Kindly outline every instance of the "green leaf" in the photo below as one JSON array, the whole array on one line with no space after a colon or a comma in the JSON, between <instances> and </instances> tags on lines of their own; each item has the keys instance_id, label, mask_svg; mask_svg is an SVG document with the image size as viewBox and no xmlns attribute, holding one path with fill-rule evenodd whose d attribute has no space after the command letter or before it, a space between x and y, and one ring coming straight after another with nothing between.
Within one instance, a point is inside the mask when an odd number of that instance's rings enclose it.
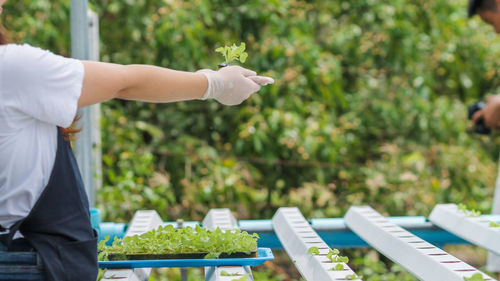
<instances>
[{"instance_id":1,"label":"green leaf","mask_svg":"<svg viewBox=\"0 0 500 281\"><path fill-rule=\"evenodd\" d=\"M479 217L481 214L481 212L476 210L471 210L469 214L469 217Z\"/></svg>"},{"instance_id":2,"label":"green leaf","mask_svg":"<svg viewBox=\"0 0 500 281\"><path fill-rule=\"evenodd\" d=\"M320 254L319 251L318 247L310 247L307 252L309 254L319 255Z\"/></svg>"},{"instance_id":3,"label":"green leaf","mask_svg":"<svg viewBox=\"0 0 500 281\"><path fill-rule=\"evenodd\" d=\"M490 227L499 228L500 228L500 224L496 223L497 222L490 221Z\"/></svg>"},{"instance_id":4,"label":"green leaf","mask_svg":"<svg viewBox=\"0 0 500 281\"><path fill-rule=\"evenodd\" d=\"M224 271L221 271L220 275L223 276L237 276L240 274L236 273L227 273L229 272L222 270Z\"/></svg>"},{"instance_id":5,"label":"green leaf","mask_svg":"<svg viewBox=\"0 0 500 281\"><path fill-rule=\"evenodd\" d=\"M461 211L466 212L467 210L467 206L465 204L461 203L459 204L458 205L458 210Z\"/></svg>"},{"instance_id":6,"label":"green leaf","mask_svg":"<svg viewBox=\"0 0 500 281\"><path fill-rule=\"evenodd\" d=\"M339 271L345 270L344 269L344 265L339 263L340 264L336 264L334 268L332 268L332 270Z\"/></svg>"},{"instance_id":7,"label":"green leaf","mask_svg":"<svg viewBox=\"0 0 500 281\"><path fill-rule=\"evenodd\" d=\"M104 274L105 270L103 269L99 269L98 271L98 275L96 281L97 281L101 280L104 276Z\"/></svg>"},{"instance_id":8,"label":"green leaf","mask_svg":"<svg viewBox=\"0 0 500 281\"><path fill-rule=\"evenodd\" d=\"M204 259L216 259L220 256L221 252L214 252L210 253L207 253L209 254L205 255Z\"/></svg>"},{"instance_id":9,"label":"green leaf","mask_svg":"<svg viewBox=\"0 0 500 281\"><path fill-rule=\"evenodd\" d=\"M335 256L332 250L329 250L329 251L326 256L328 259L332 261L333 257Z\"/></svg>"},{"instance_id":10,"label":"green leaf","mask_svg":"<svg viewBox=\"0 0 500 281\"><path fill-rule=\"evenodd\" d=\"M243 41L240 45L241 46L236 46L236 44L232 44L232 46L226 46L217 48L215 51L220 53L224 56L225 60L224 64L229 64L233 61L239 61L243 64L245 62L248 56L248 55L244 50L246 49L246 45Z\"/></svg>"},{"instance_id":11,"label":"green leaf","mask_svg":"<svg viewBox=\"0 0 500 281\"><path fill-rule=\"evenodd\" d=\"M362 276L359 276L355 274L351 274L349 275L348 275L344 278L347 280L351 280L362 279Z\"/></svg>"},{"instance_id":12,"label":"green leaf","mask_svg":"<svg viewBox=\"0 0 500 281\"><path fill-rule=\"evenodd\" d=\"M479 217L481 214L481 212L477 210L469 210L466 205L461 203L462 204L458 204L458 210L462 212L464 214L469 217Z\"/></svg>"},{"instance_id":13,"label":"green leaf","mask_svg":"<svg viewBox=\"0 0 500 281\"><path fill-rule=\"evenodd\" d=\"M246 44L243 42L242 42L239 47L236 48L235 52L239 55L240 55L244 52L246 48ZM235 44L234 47L236 47Z\"/></svg>"},{"instance_id":14,"label":"green leaf","mask_svg":"<svg viewBox=\"0 0 500 281\"><path fill-rule=\"evenodd\" d=\"M98 256L98 260L101 261L107 261L108 259L108 253L106 252L99 252Z\"/></svg>"},{"instance_id":15,"label":"green leaf","mask_svg":"<svg viewBox=\"0 0 500 281\"><path fill-rule=\"evenodd\" d=\"M248 56L249 55L245 52L246 53L242 53L240 56L240 58L239 58L241 63L244 63L246 60Z\"/></svg>"},{"instance_id":16,"label":"green leaf","mask_svg":"<svg viewBox=\"0 0 500 281\"><path fill-rule=\"evenodd\" d=\"M157 227L158 228L142 234L120 239L116 238L111 246L106 246L106 239L99 243L100 250L99 259L106 259L109 253L126 255L129 254L171 254L194 253L207 253L204 258L217 258L223 253L229 254L240 252L249 254L257 249L257 242L258 238L243 231L236 229L223 232L220 228L213 230L209 230L196 225L195 228L188 227L180 229L176 229L171 225Z\"/></svg>"},{"instance_id":17,"label":"green leaf","mask_svg":"<svg viewBox=\"0 0 500 281\"><path fill-rule=\"evenodd\" d=\"M328 251L330 252L328 252L326 257L333 262L336 262L338 258L338 256L337 255L341 252L337 249L334 249L332 250L332 249Z\"/></svg>"},{"instance_id":18,"label":"green leaf","mask_svg":"<svg viewBox=\"0 0 500 281\"><path fill-rule=\"evenodd\" d=\"M339 258L339 262L347 263L349 262L349 258L346 256L342 256L340 257Z\"/></svg>"},{"instance_id":19,"label":"green leaf","mask_svg":"<svg viewBox=\"0 0 500 281\"><path fill-rule=\"evenodd\" d=\"M483 275L480 273L476 273L470 277L464 277L464 281L484 281Z\"/></svg>"}]
</instances>

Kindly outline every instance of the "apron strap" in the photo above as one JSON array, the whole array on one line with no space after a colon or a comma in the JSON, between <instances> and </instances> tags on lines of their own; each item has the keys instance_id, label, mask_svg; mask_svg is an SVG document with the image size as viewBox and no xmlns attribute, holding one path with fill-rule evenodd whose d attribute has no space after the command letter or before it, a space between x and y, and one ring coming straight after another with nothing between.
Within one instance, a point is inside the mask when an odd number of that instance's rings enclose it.
<instances>
[{"instance_id":1,"label":"apron strap","mask_svg":"<svg viewBox=\"0 0 500 281\"><path fill-rule=\"evenodd\" d=\"M1 234L0 235L0 243L2 243L7 249L11 248L12 243L14 235L19 229L24 219L21 219L13 225L7 230L7 229L0 225L0 230L1 232L5 232L8 231L7 233Z\"/></svg>"}]
</instances>

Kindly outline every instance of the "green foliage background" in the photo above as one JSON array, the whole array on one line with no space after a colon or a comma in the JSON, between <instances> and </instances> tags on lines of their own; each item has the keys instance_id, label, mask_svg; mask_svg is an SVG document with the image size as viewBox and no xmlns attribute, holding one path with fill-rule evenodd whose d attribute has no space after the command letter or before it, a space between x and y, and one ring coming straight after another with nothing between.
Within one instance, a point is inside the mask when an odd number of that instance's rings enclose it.
<instances>
[{"instance_id":1,"label":"green foliage background","mask_svg":"<svg viewBox=\"0 0 500 281\"><path fill-rule=\"evenodd\" d=\"M500 42L491 29L477 20L466 19L466 0L399 0L387 1L365 0L294 0L290 1L268 0L156 0L102 0L89 3L100 17L101 60L119 63L147 63L187 71L215 67L223 59L213 50L225 44L246 42L249 56L245 66L276 79L276 84L264 88L240 106L224 107L213 101L196 101L172 104L147 104L115 100L102 106L103 162L104 187L98 193L98 205L107 221L128 221L137 209L156 209L166 220L200 220L211 207L230 207L240 219L269 219L279 206L298 206L307 217L340 217L350 205L368 204L387 215L428 215L435 204L446 202L462 203L485 212L490 212L498 151L494 138L484 137L468 133L466 105L497 91ZM65 55L69 54L69 1L57 0L7 0L2 20L16 42L25 42ZM354 259L354 266L363 266L367 280L414 280L405 273L372 254L352 252L366 259Z\"/></svg>"}]
</instances>

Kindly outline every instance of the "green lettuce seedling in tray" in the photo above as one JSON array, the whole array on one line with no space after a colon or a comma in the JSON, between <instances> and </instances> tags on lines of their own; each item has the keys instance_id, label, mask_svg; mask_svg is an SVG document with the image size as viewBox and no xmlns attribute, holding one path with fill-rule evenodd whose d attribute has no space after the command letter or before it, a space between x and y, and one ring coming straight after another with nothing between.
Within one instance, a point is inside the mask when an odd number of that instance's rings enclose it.
<instances>
[{"instance_id":1,"label":"green lettuce seedling in tray","mask_svg":"<svg viewBox=\"0 0 500 281\"><path fill-rule=\"evenodd\" d=\"M251 235L244 231L237 229L223 231L219 228L212 230L206 229L197 225L195 228L188 227L180 229L176 229L171 225L165 225L140 235L131 236L121 239L115 238L111 246L106 245L109 237L99 242L99 260L103 261L110 260L146 260L167 259L230 258L255 257L257 252L257 241L259 237L256 233Z\"/></svg>"}]
</instances>

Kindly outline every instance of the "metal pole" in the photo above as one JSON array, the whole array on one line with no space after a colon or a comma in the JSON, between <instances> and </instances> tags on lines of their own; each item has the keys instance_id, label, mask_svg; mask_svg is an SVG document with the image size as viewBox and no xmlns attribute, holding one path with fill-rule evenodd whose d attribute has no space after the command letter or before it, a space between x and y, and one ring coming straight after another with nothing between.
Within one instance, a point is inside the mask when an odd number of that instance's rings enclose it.
<instances>
[{"instance_id":1,"label":"metal pole","mask_svg":"<svg viewBox=\"0 0 500 281\"><path fill-rule=\"evenodd\" d=\"M93 126L92 117L92 110L89 106L78 110L78 114L82 117L76 126L83 128L77 140L74 144L75 154L89 199L90 206L94 206L94 194L93 187L94 173L92 167L92 130ZM71 53L73 58L84 60L92 59L91 56L89 38L89 22L87 13L88 9L88 0L71 0L71 10L70 14L71 24Z\"/></svg>"},{"instance_id":2,"label":"metal pole","mask_svg":"<svg viewBox=\"0 0 500 281\"><path fill-rule=\"evenodd\" d=\"M85 166L89 171L87 181L92 184L88 184L87 192L90 202L90 206L94 206L95 198L95 191L100 189L102 186L102 168L101 145L100 118L101 117L100 108L100 104L91 105L89 111L90 121L85 132L90 135L90 143L86 143L85 145L90 148L91 157L90 159L90 163ZM89 23L88 27L89 35L89 60L95 61L99 61L99 25L98 16L95 12L88 10L88 19Z\"/></svg>"},{"instance_id":3,"label":"metal pole","mask_svg":"<svg viewBox=\"0 0 500 281\"><path fill-rule=\"evenodd\" d=\"M71 10L70 14L71 24L71 53L73 58L85 60L89 58L88 39L88 18L87 20L88 0L71 0Z\"/></svg>"}]
</instances>

